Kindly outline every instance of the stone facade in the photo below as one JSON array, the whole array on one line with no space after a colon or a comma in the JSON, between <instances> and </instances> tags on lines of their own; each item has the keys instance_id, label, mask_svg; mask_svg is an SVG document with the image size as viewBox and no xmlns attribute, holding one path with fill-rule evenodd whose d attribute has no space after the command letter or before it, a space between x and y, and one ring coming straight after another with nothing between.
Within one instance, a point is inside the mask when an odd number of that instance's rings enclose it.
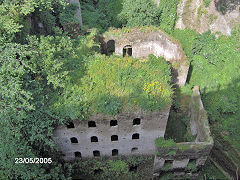
<instances>
[{"instance_id":1,"label":"stone facade","mask_svg":"<svg viewBox=\"0 0 240 180\"><path fill-rule=\"evenodd\" d=\"M164 137L166 127L169 114L169 108L159 111L148 113L144 111L134 112L124 112L115 116L110 116L99 114L92 116L86 121L75 121L67 126L60 126L55 130L53 139L60 148L64 155L63 160L70 161L80 157L86 159L101 156L110 158L121 157L147 156L151 157L155 156L152 162L153 176L154 179L159 179L163 175L170 173L177 179L189 178L194 179L197 177L200 169L205 163L213 145L213 140L211 136L207 117L200 96L199 90L196 86L192 95L192 101L189 107L190 117L195 123L197 139L193 142L188 142L176 143L176 146L165 148L167 147L157 147L154 140L159 137ZM147 166L151 165L148 162Z\"/></svg>"},{"instance_id":2,"label":"stone facade","mask_svg":"<svg viewBox=\"0 0 240 180\"><path fill-rule=\"evenodd\" d=\"M173 82L180 86L184 86L186 81L189 67L189 63L186 57L183 53L181 46L174 40L158 29L159 30L150 30L148 29L144 31L139 28L134 28L130 32L118 34L110 33L104 35L102 45L102 52L108 55L112 54L113 52L119 55L123 55L127 54L132 56L136 58L145 58L149 56L147 55L153 54L158 57L163 56L172 66L173 72L172 77L173 75Z\"/></svg>"},{"instance_id":3,"label":"stone facade","mask_svg":"<svg viewBox=\"0 0 240 180\"><path fill-rule=\"evenodd\" d=\"M99 156L113 156L122 155L126 156L139 154L144 155L154 155L155 151L155 139L159 137L164 137L166 127L170 108L166 108L166 109L149 113L145 111L133 112L127 112L121 113L115 116L111 116L99 114L92 116L86 121L75 121L69 126L59 126L54 132L54 139L56 143L61 149L64 155L64 160L74 160L76 156L80 156L84 158Z\"/></svg>"}]
</instances>

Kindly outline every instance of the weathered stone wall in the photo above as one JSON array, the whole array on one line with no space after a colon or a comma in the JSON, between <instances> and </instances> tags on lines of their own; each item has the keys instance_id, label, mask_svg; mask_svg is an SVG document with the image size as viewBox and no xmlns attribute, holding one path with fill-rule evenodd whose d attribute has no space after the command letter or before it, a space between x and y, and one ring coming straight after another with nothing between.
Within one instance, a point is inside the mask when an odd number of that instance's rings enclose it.
<instances>
[{"instance_id":1,"label":"weathered stone wall","mask_svg":"<svg viewBox=\"0 0 240 180\"><path fill-rule=\"evenodd\" d=\"M124 47L128 46L132 48L132 56L137 58L148 57L149 54L153 54L157 56L163 56L167 61L171 63L174 71L173 77L173 81L180 86L184 85L186 81L189 67L188 61L182 50L180 45L175 41L160 30L150 30L148 29L144 31L139 28L134 28L130 32L118 34L109 33L104 35L103 39L102 48L105 53L109 55L108 49L111 49L111 53L113 48L108 47L110 43L108 42L112 42L111 45L114 46L114 52L118 55L123 55L123 51Z\"/></svg>"},{"instance_id":2,"label":"weathered stone wall","mask_svg":"<svg viewBox=\"0 0 240 180\"><path fill-rule=\"evenodd\" d=\"M75 152L80 152L82 158L93 157L93 151L99 151L101 156L112 156L112 152L114 149L118 151L118 155L132 155L136 154L147 155L153 155L155 152L155 139L158 137L163 137L165 132L167 122L169 113L169 108L162 110L149 113L145 111L133 112L126 112L119 114L115 116L110 116L99 114L92 116L87 120L83 121L74 121L74 128L68 128L65 126L59 126L54 132L54 140L64 154L65 154L64 159L67 160L75 160ZM89 127L88 122L93 121L96 123L96 127ZM117 126L111 126L110 123L111 120L117 120ZM96 136L99 142L91 142L91 137ZM118 139L114 141L110 140L112 135L117 135ZM136 139L132 139L133 135L137 133L140 136ZM77 139L78 143L72 143L71 140L73 137ZM133 125L134 121L138 123Z\"/></svg>"},{"instance_id":3,"label":"weathered stone wall","mask_svg":"<svg viewBox=\"0 0 240 180\"><path fill-rule=\"evenodd\" d=\"M190 142L178 143L174 146L166 148L167 147L157 147L157 155L155 156L154 165L155 163L154 169L155 177L161 176L162 172L173 172L176 178L182 178L187 175L193 178L197 177L200 168L204 165L207 158L212 148L213 144L213 140L210 135L210 131L208 121L200 96L199 87L194 87L192 97L192 102L190 106L191 119L195 124L197 135L195 142Z\"/></svg>"},{"instance_id":4,"label":"weathered stone wall","mask_svg":"<svg viewBox=\"0 0 240 180\"><path fill-rule=\"evenodd\" d=\"M212 0L208 7L205 7L203 0L181 0L178 6L177 13L179 17L176 23L176 28L183 29L187 28L194 29L200 33L207 32L205 31L211 30L212 33L220 32L224 35L231 35L231 30L232 32L233 27L240 24L240 0Z\"/></svg>"}]
</instances>

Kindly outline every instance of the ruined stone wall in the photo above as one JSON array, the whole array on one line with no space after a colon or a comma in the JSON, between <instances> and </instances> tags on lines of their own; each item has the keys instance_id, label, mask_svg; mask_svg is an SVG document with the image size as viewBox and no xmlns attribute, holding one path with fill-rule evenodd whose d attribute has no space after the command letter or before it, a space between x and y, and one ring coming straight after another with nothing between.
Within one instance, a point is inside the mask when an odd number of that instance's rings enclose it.
<instances>
[{"instance_id":1,"label":"ruined stone wall","mask_svg":"<svg viewBox=\"0 0 240 180\"><path fill-rule=\"evenodd\" d=\"M74 160L76 155L85 158L98 156L137 155L135 154L148 155L153 155L155 152L155 138L164 136L169 113L169 108L162 110L149 113L145 111L133 112L127 112L121 113L115 116L110 116L99 114L92 116L87 120L73 122L75 128L69 128L65 126L59 126L54 132L54 140L65 156L64 157L65 160ZM74 137L74 142L70 139ZM92 141L98 141L96 142L90 142Z\"/></svg>"},{"instance_id":2,"label":"ruined stone wall","mask_svg":"<svg viewBox=\"0 0 240 180\"><path fill-rule=\"evenodd\" d=\"M123 55L123 49L127 46L132 48L132 57L139 58L148 57L148 55L153 54L158 57L163 56L167 61L171 63L174 71L173 76L173 81L180 86L185 85L189 68L189 64L187 59L182 50L180 45L174 40L161 31L159 30L150 30L148 29L144 31L139 28L134 28L130 32L118 34L109 33L104 35L103 40L102 47L102 51L109 55L110 55L109 50L110 49L118 55ZM110 43L111 45L113 47L110 47Z\"/></svg>"},{"instance_id":3,"label":"ruined stone wall","mask_svg":"<svg viewBox=\"0 0 240 180\"><path fill-rule=\"evenodd\" d=\"M197 177L200 169L204 164L212 148L213 144L213 140L210 135L210 131L208 121L200 96L199 88L195 87L193 91L192 98L192 102L190 107L191 117L191 121L194 121L197 134L197 138L196 138L195 142L189 142L177 143L171 146L167 147L157 147L157 154L154 161L154 172L155 178L162 177L160 176L168 172L174 174L175 178L185 178L189 177L193 178Z\"/></svg>"}]
</instances>

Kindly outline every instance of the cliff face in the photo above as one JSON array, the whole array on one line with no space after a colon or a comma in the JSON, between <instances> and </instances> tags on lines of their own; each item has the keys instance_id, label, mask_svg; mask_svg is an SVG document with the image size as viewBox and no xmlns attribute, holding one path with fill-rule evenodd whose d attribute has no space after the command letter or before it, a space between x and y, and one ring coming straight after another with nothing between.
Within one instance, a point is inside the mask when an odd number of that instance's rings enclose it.
<instances>
[{"instance_id":1,"label":"cliff face","mask_svg":"<svg viewBox=\"0 0 240 180\"><path fill-rule=\"evenodd\" d=\"M194 29L201 33L205 32L209 30L213 33L219 32L224 35L230 35L232 30L236 25L240 24L240 0L181 0L178 6L177 13L179 17L175 27L180 29L189 28Z\"/></svg>"}]
</instances>

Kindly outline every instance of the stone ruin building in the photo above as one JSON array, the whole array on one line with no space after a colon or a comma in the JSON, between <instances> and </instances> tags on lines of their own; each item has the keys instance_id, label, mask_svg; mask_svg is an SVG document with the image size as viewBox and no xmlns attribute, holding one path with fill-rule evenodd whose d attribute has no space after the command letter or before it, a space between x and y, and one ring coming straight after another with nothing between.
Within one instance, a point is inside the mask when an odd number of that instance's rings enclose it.
<instances>
[{"instance_id":1,"label":"stone ruin building","mask_svg":"<svg viewBox=\"0 0 240 180\"><path fill-rule=\"evenodd\" d=\"M60 148L64 155L63 158L66 161L73 161L77 158L88 159L99 157L106 157L113 159L121 156L126 157L139 156L150 157L152 158L140 167L135 167L138 173L145 173L142 179L158 179L165 175L170 173L176 178L190 178L194 179L198 174L199 170L204 164L211 150L213 143L210 133L207 117L200 96L199 89L195 86L189 106L189 114L192 134L197 136L195 142L189 142L177 143L173 146L167 147L163 146L159 146L154 142L158 138L164 138L167 123L169 115L170 107L149 113L145 111L131 112L122 112L114 116L99 114L91 116L86 121L74 121L66 126L60 126L55 129L53 139ZM184 86L187 76L189 64L178 42L174 40L159 30L147 30L144 32L137 28L129 32L120 34L108 33L104 34L102 40L102 52L108 55L114 54L125 56L132 56L140 59L145 58L150 54L158 56L164 56L167 61L172 64L173 82L180 86ZM144 172L144 167L150 167L149 172Z\"/></svg>"}]
</instances>

